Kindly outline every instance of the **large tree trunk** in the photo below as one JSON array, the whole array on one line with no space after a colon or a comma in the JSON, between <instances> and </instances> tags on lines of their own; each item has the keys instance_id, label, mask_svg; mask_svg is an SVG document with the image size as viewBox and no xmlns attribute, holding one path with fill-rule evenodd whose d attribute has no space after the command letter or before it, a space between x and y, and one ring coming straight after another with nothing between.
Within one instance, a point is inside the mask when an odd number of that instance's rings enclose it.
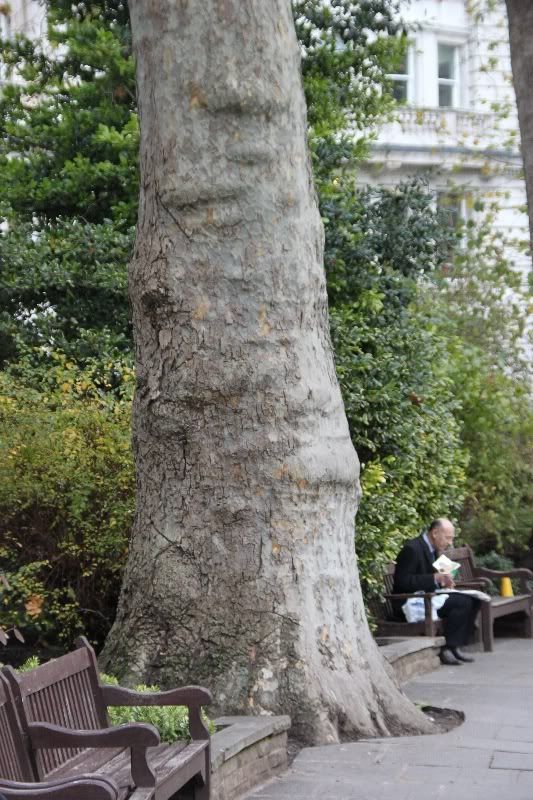
<instances>
[{"instance_id":1,"label":"large tree trunk","mask_svg":"<svg viewBox=\"0 0 533 800\"><path fill-rule=\"evenodd\" d=\"M509 34L513 80L517 103L526 185L530 231L531 252L533 253L533 89L532 85L533 71L533 2L529 0L506 0L507 11L509 24Z\"/></svg>"},{"instance_id":2,"label":"large tree trunk","mask_svg":"<svg viewBox=\"0 0 533 800\"><path fill-rule=\"evenodd\" d=\"M298 736L313 742L336 741L340 736L426 729L429 725L394 685L368 630L357 575L353 536L358 489L358 461L350 439L334 367L328 327L321 224L313 190L306 140L306 114L290 0L132 0L131 7L141 119L141 197L136 247L131 265L130 286L136 337L138 382L134 411L134 442L138 480L137 513L118 615L103 655L103 663L131 680L139 678L165 686L181 682L206 683L214 692L217 708L227 713L290 713Z\"/></svg>"}]
</instances>

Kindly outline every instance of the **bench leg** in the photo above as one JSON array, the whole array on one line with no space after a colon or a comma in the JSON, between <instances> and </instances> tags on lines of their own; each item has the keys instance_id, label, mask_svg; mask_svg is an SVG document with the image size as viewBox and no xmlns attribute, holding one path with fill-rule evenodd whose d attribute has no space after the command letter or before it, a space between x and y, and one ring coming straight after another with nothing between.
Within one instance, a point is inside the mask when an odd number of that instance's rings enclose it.
<instances>
[{"instance_id":1,"label":"bench leg","mask_svg":"<svg viewBox=\"0 0 533 800\"><path fill-rule=\"evenodd\" d=\"M490 603L486 602L481 602L481 613L482 631L484 650L486 652L492 652L494 648L493 627L493 622Z\"/></svg>"},{"instance_id":2,"label":"bench leg","mask_svg":"<svg viewBox=\"0 0 533 800\"><path fill-rule=\"evenodd\" d=\"M210 748L208 748L205 755L205 766L201 773L197 775L194 781L194 800L210 800L210 790L211 768Z\"/></svg>"},{"instance_id":3,"label":"bench leg","mask_svg":"<svg viewBox=\"0 0 533 800\"><path fill-rule=\"evenodd\" d=\"M203 784L197 783L194 788L194 800L210 800L210 790L208 784Z\"/></svg>"},{"instance_id":4,"label":"bench leg","mask_svg":"<svg viewBox=\"0 0 533 800\"><path fill-rule=\"evenodd\" d=\"M533 620L532 609L530 608L526 613L524 625L524 634L526 638L533 638Z\"/></svg>"}]
</instances>

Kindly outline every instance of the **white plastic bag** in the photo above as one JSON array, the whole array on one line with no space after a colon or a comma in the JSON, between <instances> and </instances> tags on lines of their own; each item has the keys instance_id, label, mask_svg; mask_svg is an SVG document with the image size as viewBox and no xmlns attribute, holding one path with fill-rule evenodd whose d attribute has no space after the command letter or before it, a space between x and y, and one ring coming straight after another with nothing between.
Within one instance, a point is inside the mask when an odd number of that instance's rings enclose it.
<instances>
[{"instance_id":1,"label":"white plastic bag","mask_svg":"<svg viewBox=\"0 0 533 800\"><path fill-rule=\"evenodd\" d=\"M423 593L418 597L409 598L403 605L402 610L408 623L424 621L425 617L425 607ZM435 622L439 619L437 612L443 605L448 598L448 594L440 593L438 595L431 598L432 614L432 618Z\"/></svg>"}]
</instances>

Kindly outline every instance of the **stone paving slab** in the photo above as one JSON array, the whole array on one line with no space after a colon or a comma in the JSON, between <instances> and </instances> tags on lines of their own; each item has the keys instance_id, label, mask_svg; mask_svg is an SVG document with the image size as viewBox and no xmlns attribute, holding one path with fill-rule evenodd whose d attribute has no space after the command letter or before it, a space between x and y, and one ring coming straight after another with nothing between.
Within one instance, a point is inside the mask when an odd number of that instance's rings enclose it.
<instances>
[{"instance_id":1,"label":"stone paving slab","mask_svg":"<svg viewBox=\"0 0 533 800\"><path fill-rule=\"evenodd\" d=\"M414 701L464 711L466 718L465 723L452 731L432 736L373 739L354 743L303 749L286 774L247 795L247 800L407 800L533 800L533 640L502 639L496 641L495 653L476 653L476 662L458 667L444 667L407 683L403 688Z\"/></svg>"},{"instance_id":2,"label":"stone paving slab","mask_svg":"<svg viewBox=\"0 0 533 800\"><path fill-rule=\"evenodd\" d=\"M515 753L496 751L493 755L490 765L490 769L499 769L523 771L529 771L533 772L533 755L528 755L521 753Z\"/></svg>"},{"instance_id":3,"label":"stone paving slab","mask_svg":"<svg viewBox=\"0 0 533 800\"><path fill-rule=\"evenodd\" d=\"M502 725L499 729L495 738L497 739L519 741L525 743L531 743L533 747L533 726Z\"/></svg>"}]
</instances>

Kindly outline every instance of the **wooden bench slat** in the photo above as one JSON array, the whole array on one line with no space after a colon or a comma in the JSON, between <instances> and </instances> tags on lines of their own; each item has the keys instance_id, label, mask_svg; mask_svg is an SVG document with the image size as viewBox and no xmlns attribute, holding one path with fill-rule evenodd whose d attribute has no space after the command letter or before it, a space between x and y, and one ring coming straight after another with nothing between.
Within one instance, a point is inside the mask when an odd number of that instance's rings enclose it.
<instances>
[{"instance_id":1,"label":"wooden bench slat","mask_svg":"<svg viewBox=\"0 0 533 800\"><path fill-rule=\"evenodd\" d=\"M190 743L182 742L160 745L149 750L148 757L150 765L158 774L158 784L155 796L163 795L169 798L191 778L196 774L197 768L193 761L208 748L208 741L194 741ZM129 750L119 750L118 751L86 749L73 760L64 764L53 773L52 777L74 776L89 772L96 775L102 774L109 777L117 784L120 793L119 800L127 798L132 790L130 759ZM193 771L189 774L190 765Z\"/></svg>"},{"instance_id":2,"label":"wooden bench slat","mask_svg":"<svg viewBox=\"0 0 533 800\"><path fill-rule=\"evenodd\" d=\"M210 700L208 691L199 686L163 693L161 700L164 705L177 698L189 707L189 725L193 739L191 743L181 742L150 747L150 743L159 740L155 729L133 724L109 732L104 690L99 681L95 654L86 641L82 639L74 652L19 676L10 668L3 669L20 704L20 723L27 742L28 754L35 767L35 778L42 780L52 777L74 777L87 772L111 778L118 786L119 800L168 800L191 779L195 779L195 799L208 800L210 774L209 735L200 719L200 705ZM111 701L115 695L120 698L132 694L119 689L114 693L108 693ZM0 760L2 751L8 752L8 745L0 739ZM105 748L106 744L128 744L125 748ZM147 699L147 704L154 705L158 698L152 694ZM61 743L63 747L48 747L54 742ZM142 785L142 791L134 785L134 780ZM142 705L143 697L139 695L137 704ZM48 729L42 723L59 727ZM77 746L86 742L91 747Z\"/></svg>"}]
</instances>

